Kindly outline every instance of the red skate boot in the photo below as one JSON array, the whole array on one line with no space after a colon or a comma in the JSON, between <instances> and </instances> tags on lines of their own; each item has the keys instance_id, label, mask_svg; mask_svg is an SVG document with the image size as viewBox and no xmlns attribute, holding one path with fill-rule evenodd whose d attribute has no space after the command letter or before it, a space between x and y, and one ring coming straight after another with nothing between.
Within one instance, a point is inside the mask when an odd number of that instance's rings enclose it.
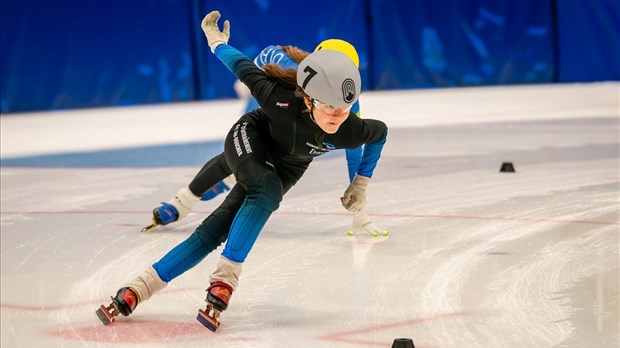
<instances>
[{"instance_id":1,"label":"red skate boot","mask_svg":"<svg viewBox=\"0 0 620 348\"><path fill-rule=\"evenodd\" d=\"M95 312L104 325L108 325L114 321L116 316L120 314L127 316L131 314L136 307L139 301L137 294L133 289L127 287L119 289L115 297L111 297L112 303L107 307L103 305Z\"/></svg>"},{"instance_id":2,"label":"red skate boot","mask_svg":"<svg viewBox=\"0 0 620 348\"><path fill-rule=\"evenodd\" d=\"M225 283L221 282L214 282L207 289L207 297L205 301L208 303L206 310L199 310L197 320L210 330L214 332L219 328L220 324L218 320L220 313L226 309L233 291L232 287Z\"/></svg>"}]
</instances>

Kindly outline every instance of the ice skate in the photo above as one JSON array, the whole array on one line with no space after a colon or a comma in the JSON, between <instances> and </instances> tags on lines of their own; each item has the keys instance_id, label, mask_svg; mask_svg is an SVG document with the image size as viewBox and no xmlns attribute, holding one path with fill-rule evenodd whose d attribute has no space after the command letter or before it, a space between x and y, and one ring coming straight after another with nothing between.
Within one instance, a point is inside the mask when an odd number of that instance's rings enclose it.
<instances>
[{"instance_id":1,"label":"ice skate","mask_svg":"<svg viewBox=\"0 0 620 348\"><path fill-rule=\"evenodd\" d=\"M140 232L145 232L151 229L160 225L166 225L173 222L177 221L179 218L179 213L176 207L171 204L164 202L163 201L161 206L153 209L153 217L150 225L144 227Z\"/></svg>"},{"instance_id":2,"label":"ice skate","mask_svg":"<svg viewBox=\"0 0 620 348\"><path fill-rule=\"evenodd\" d=\"M215 332L220 325L219 318L222 311L226 310L229 301L233 291L232 287L225 283L221 282L214 282L207 290L207 297L205 301L207 302L207 308L204 310L199 310L197 320L211 331Z\"/></svg>"},{"instance_id":3,"label":"ice skate","mask_svg":"<svg viewBox=\"0 0 620 348\"><path fill-rule=\"evenodd\" d=\"M145 232L159 225L166 225L182 219L188 215L191 211L193 206L200 200L199 196L194 195L188 187L184 187L178 191L174 198L168 202L162 202L162 205L154 209L153 210L153 216L151 224L143 228L140 232Z\"/></svg>"},{"instance_id":4,"label":"ice skate","mask_svg":"<svg viewBox=\"0 0 620 348\"><path fill-rule=\"evenodd\" d=\"M153 218L150 225L144 227L141 231L141 232L145 232L157 226L159 226L158 225L155 219Z\"/></svg>"},{"instance_id":5,"label":"ice skate","mask_svg":"<svg viewBox=\"0 0 620 348\"><path fill-rule=\"evenodd\" d=\"M95 312L104 325L108 325L114 321L116 316L120 314L127 316L133 312L139 301L137 294L133 289L127 287L119 289L115 297L111 297L112 303L107 307L103 305Z\"/></svg>"}]
</instances>

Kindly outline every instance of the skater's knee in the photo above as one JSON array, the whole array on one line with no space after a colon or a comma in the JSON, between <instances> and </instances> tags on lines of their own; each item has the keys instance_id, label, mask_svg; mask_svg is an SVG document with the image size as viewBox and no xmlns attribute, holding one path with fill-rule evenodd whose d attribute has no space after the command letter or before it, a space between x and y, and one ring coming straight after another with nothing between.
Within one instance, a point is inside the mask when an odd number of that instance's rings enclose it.
<instances>
[{"instance_id":1,"label":"skater's knee","mask_svg":"<svg viewBox=\"0 0 620 348\"><path fill-rule=\"evenodd\" d=\"M274 211L278 209L279 205L282 200L283 196L283 188L281 179L273 172L271 171L266 173L262 179L261 184L263 191L257 200L257 204L267 210Z\"/></svg>"},{"instance_id":2,"label":"skater's knee","mask_svg":"<svg viewBox=\"0 0 620 348\"><path fill-rule=\"evenodd\" d=\"M204 220L196 229L194 233L201 241L205 247L211 250L214 250L226 241L232 220L232 216L229 218L224 218L217 215L219 214L212 214Z\"/></svg>"},{"instance_id":3,"label":"skater's knee","mask_svg":"<svg viewBox=\"0 0 620 348\"><path fill-rule=\"evenodd\" d=\"M275 172L268 170L270 171L265 171L258 176L254 178L252 185L248 190L248 196L255 197L255 204L264 209L272 212L278 209L280 203L283 197L283 188L281 180Z\"/></svg>"}]
</instances>

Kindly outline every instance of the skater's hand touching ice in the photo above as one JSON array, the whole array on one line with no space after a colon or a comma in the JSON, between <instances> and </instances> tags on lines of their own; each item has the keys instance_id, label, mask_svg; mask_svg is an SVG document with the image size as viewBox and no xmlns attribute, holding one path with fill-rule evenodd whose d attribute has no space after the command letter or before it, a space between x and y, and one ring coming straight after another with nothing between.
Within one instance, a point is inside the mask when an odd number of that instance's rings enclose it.
<instances>
[{"instance_id":1,"label":"skater's hand touching ice","mask_svg":"<svg viewBox=\"0 0 620 348\"><path fill-rule=\"evenodd\" d=\"M368 215L365 211L361 211L353 213L353 229L347 234L352 235L356 234L360 232L376 237L380 235L387 237L389 234L389 232L378 227L373 223Z\"/></svg>"},{"instance_id":2,"label":"skater's hand touching ice","mask_svg":"<svg viewBox=\"0 0 620 348\"><path fill-rule=\"evenodd\" d=\"M346 190L345 189L344 195L341 199L342 205L348 210L352 212L357 212L361 211L365 208L366 202L366 188L370 182L370 178L356 174L353 180Z\"/></svg>"},{"instance_id":3,"label":"skater's hand touching ice","mask_svg":"<svg viewBox=\"0 0 620 348\"><path fill-rule=\"evenodd\" d=\"M208 41L208 44L214 54L214 52L216 47L222 44L227 44L230 37L230 24L228 20L224 21L223 27L223 31L220 31L218 27L218 21L221 15L220 15L219 11L212 11L204 17L203 21L201 26L206 37Z\"/></svg>"}]
</instances>

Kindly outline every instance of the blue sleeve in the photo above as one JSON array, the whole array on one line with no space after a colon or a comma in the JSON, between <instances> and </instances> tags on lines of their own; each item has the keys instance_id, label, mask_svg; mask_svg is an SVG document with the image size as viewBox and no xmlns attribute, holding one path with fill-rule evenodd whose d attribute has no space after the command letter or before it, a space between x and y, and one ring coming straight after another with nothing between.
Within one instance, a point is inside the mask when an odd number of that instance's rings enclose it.
<instances>
[{"instance_id":1,"label":"blue sleeve","mask_svg":"<svg viewBox=\"0 0 620 348\"><path fill-rule=\"evenodd\" d=\"M222 44L217 46L214 53L217 58L221 60L228 69L239 78L239 66L237 63L245 60L249 60L249 58L235 48L226 44Z\"/></svg>"},{"instance_id":2,"label":"blue sleeve","mask_svg":"<svg viewBox=\"0 0 620 348\"><path fill-rule=\"evenodd\" d=\"M248 87L252 95L257 101L261 108L265 108L265 104L267 100L272 94L275 88L281 88L277 82L267 76L264 71L259 68L245 55L236 49L228 45L222 44L216 47L215 54L217 58L221 60L224 64L238 79Z\"/></svg>"},{"instance_id":3,"label":"blue sleeve","mask_svg":"<svg viewBox=\"0 0 620 348\"><path fill-rule=\"evenodd\" d=\"M262 69L265 64L276 64L280 65L283 69L297 69L298 65L295 61L288 56L285 51L274 45L270 45L262 50L254 60L254 62L258 67Z\"/></svg>"},{"instance_id":4,"label":"blue sleeve","mask_svg":"<svg viewBox=\"0 0 620 348\"><path fill-rule=\"evenodd\" d=\"M352 149L346 149L345 152L347 164L348 172L350 181L351 183L353 179L360 166L362 158L362 146Z\"/></svg>"},{"instance_id":5,"label":"blue sleeve","mask_svg":"<svg viewBox=\"0 0 620 348\"><path fill-rule=\"evenodd\" d=\"M387 127L385 130L379 141L371 143L367 143L363 146L363 150L362 159L357 174L371 178L373 173L381 154L382 149L386 141L387 135Z\"/></svg>"},{"instance_id":6,"label":"blue sleeve","mask_svg":"<svg viewBox=\"0 0 620 348\"><path fill-rule=\"evenodd\" d=\"M351 183L355 175L359 168L362 158L362 146L352 149L346 149L345 152L347 164L348 172L350 181ZM356 101L352 107L351 111L360 118L360 110L359 101Z\"/></svg>"}]
</instances>

